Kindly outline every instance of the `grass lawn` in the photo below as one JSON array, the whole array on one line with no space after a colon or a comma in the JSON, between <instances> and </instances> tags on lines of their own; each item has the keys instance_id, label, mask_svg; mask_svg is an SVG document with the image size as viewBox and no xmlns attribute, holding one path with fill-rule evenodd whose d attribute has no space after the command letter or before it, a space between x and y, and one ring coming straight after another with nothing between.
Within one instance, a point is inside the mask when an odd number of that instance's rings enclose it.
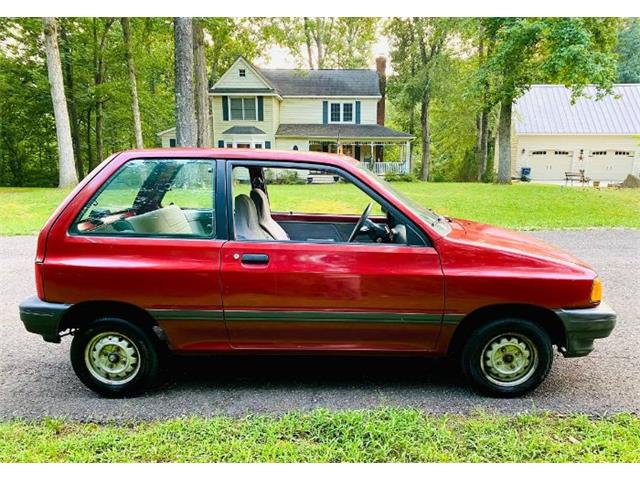
<instances>
[{"instance_id":1,"label":"grass lawn","mask_svg":"<svg viewBox=\"0 0 640 480\"><path fill-rule=\"evenodd\" d=\"M640 228L640 190L623 189L619 190L584 188L566 188L558 186L533 184L518 184L507 186L488 184L458 183L399 183L393 185L420 203L445 215L470 219L518 229L548 229L602 227L621 227ZM56 189L20 188L0 188L0 235L36 234L50 214L67 193ZM269 188L274 211L286 211L290 210L324 212L360 213L364 206L362 198L350 185L340 184L324 185L273 185ZM318 191L318 195L309 193L310 189Z\"/></svg>"},{"instance_id":2,"label":"grass lawn","mask_svg":"<svg viewBox=\"0 0 640 480\"><path fill-rule=\"evenodd\" d=\"M410 409L381 409L370 411L291 413L281 417L257 416L235 419L223 417L204 419L195 418L123 425L68 422L48 419L36 422L15 421L0 423L0 462L640 462L640 418L625 414L599 419L577 416L564 417L540 414L522 415L513 417L478 414L467 416L429 416Z\"/></svg>"}]
</instances>

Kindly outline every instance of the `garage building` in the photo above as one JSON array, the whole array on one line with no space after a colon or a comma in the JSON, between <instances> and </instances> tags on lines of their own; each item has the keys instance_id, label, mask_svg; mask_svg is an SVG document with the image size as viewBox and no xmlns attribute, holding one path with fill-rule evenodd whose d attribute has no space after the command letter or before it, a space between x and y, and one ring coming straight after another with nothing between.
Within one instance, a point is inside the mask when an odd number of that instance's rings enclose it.
<instances>
[{"instance_id":1,"label":"garage building","mask_svg":"<svg viewBox=\"0 0 640 480\"><path fill-rule=\"evenodd\" d=\"M587 88L584 95L571 104L571 90L559 85L535 85L514 104L512 131L512 174L519 175L523 167L531 168L531 180L551 183L564 181L566 172L578 172L583 169L586 177L602 182L623 181L629 173L640 176L640 84L620 84L613 87L614 94L596 100L596 89L592 87Z\"/></svg>"}]
</instances>

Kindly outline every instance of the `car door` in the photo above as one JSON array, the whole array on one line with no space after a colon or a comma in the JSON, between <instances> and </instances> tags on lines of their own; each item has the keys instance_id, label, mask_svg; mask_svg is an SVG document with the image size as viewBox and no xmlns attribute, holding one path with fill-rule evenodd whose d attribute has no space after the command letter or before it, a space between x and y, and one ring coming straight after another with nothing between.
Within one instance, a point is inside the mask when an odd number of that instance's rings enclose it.
<instances>
[{"instance_id":1,"label":"car door","mask_svg":"<svg viewBox=\"0 0 640 480\"><path fill-rule=\"evenodd\" d=\"M231 225L230 240L222 247L221 266L225 319L232 347L239 349L314 350L427 351L434 349L440 331L444 299L443 276L437 251L430 244L418 245L299 241L235 240ZM376 202L382 199L374 192L368 192Z\"/></svg>"},{"instance_id":2,"label":"car door","mask_svg":"<svg viewBox=\"0 0 640 480\"><path fill-rule=\"evenodd\" d=\"M208 159L158 158L134 158L129 161L125 158L114 169L102 173L91 184L104 185L93 195L94 188L86 188L63 214L49 236L44 272L46 279L46 296L48 301L77 304L85 302L115 302L130 311L132 306L146 310L165 332L174 351L207 351L230 348L223 316L219 271L221 248L226 236L224 208L218 209L216 196L225 174L216 174L216 161ZM137 214L136 204L144 204L145 213Z\"/></svg>"}]
</instances>

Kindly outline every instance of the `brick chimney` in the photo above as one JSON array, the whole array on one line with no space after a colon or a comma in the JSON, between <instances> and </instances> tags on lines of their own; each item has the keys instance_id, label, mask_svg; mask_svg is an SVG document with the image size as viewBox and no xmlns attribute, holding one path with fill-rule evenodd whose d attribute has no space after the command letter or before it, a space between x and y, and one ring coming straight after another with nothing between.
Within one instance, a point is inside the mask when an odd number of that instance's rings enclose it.
<instances>
[{"instance_id":1,"label":"brick chimney","mask_svg":"<svg viewBox=\"0 0 640 480\"><path fill-rule=\"evenodd\" d=\"M378 76L380 93L382 97L378 102L377 107L377 124L383 126L384 126L385 122L385 109L386 75L386 57L382 56L376 58L376 71Z\"/></svg>"}]
</instances>

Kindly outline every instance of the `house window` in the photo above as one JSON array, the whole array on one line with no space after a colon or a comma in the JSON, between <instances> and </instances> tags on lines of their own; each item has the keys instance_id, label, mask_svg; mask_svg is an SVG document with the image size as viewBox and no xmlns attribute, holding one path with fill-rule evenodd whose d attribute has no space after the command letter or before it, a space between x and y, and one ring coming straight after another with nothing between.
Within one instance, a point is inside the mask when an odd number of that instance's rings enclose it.
<instances>
[{"instance_id":1,"label":"house window","mask_svg":"<svg viewBox=\"0 0 640 480\"><path fill-rule=\"evenodd\" d=\"M592 156L603 156L607 154L607 151L593 151L592 154Z\"/></svg>"},{"instance_id":2,"label":"house window","mask_svg":"<svg viewBox=\"0 0 640 480\"><path fill-rule=\"evenodd\" d=\"M176 140L175 138L171 138L169 141L169 146L173 148L174 147L176 147Z\"/></svg>"},{"instance_id":3,"label":"house window","mask_svg":"<svg viewBox=\"0 0 640 480\"><path fill-rule=\"evenodd\" d=\"M353 117L354 107L354 103L331 103L330 118L330 123L353 123L354 119Z\"/></svg>"},{"instance_id":4,"label":"house window","mask_svg":"<svg viewBox=\"0 0 640 480\"><path fill-rule=\"evenodd\" d=\"M344 105L343 103L343 122L352 122L353 120L353 104L349 103L345 103Z\"/></svg>"},{"instance_id":5,"label":"house window","mask_svg":"<svg viewBox=\"0 0 640 480\"><path fill-rule=\"evenodd\" d=\"M332 103L331 106L331 122L340 122L341 120L341 105L338 103Z\"/></svg>"},{"instance_id":6,"label":"house window","mask_svg":"<svg viewBox=\"0 0 640 480\"><path fill-rule=\"evenodd\" d=\"M555 151L554 154L557 155L569 155L569 152L567 151Z\"/></svg>"},{"instance_id":7,"label":"house window","mask_svg":"<svg viewBox=\"0 0 640 480\"><path fill-rule=\"evenodd\" d=\"M616 151L615 154L617 156L631 156L631 152L627 151Z\"/></svg>"},{"instance_id":8,"label":"house window","mask_svg":"<svg viewBox=\"0 0 640 480\"><path fill-rule=\"evenodd\" d=\"M532 151L532 155L545 155L548 153L545 151Z\"/></svg>"},{"instance_id":9,"label":"house window","mask_svg":"<svg viewBox=\"0 0 640 480\"><path fill-rule=\"evenodd\" d=\"M230 99L229 106L230 120L257 120L256 113L257 110L256 105L256 97L234 97Z\"/></svg>"},{"instance_id":10,"label":"house window","mask_svg":"<svg viewBox=\"0 0 640 480\"><path fill-rule=\"evenodd\" d=\"M246 77L246 70L244 69L239 69L239 76L242 77Z\"/></svg>"}]
</instances>

